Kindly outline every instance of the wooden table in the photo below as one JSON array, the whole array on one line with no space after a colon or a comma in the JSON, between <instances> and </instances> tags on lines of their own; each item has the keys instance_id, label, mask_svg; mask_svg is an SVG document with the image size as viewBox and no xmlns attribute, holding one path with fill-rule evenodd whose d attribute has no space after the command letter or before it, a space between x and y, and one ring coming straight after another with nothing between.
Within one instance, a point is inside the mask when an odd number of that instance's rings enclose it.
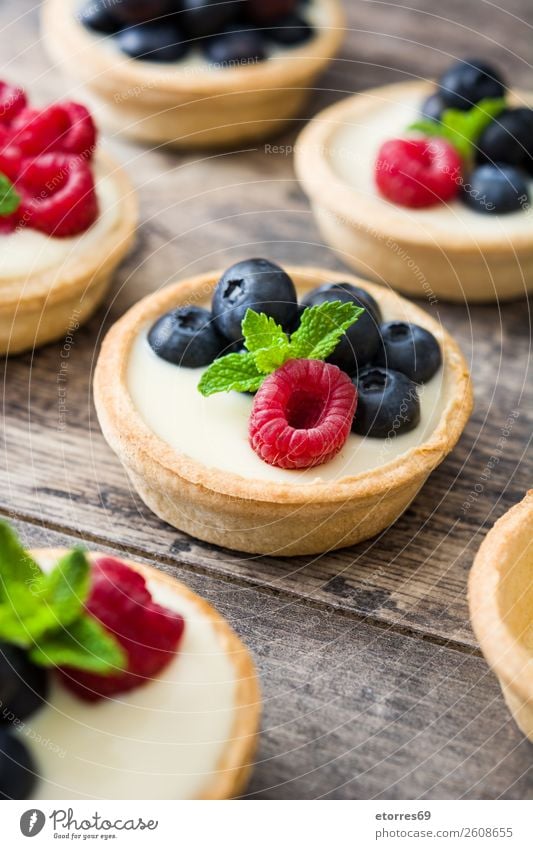
<instances>
[{"instance_id":1,"label":"wooden table","mask_svg":"<svg viewBox=\"0 0 533 849\"><path fill-rule=\"evenodd\" d=\"M182 276L221 266L250 255L265 255L278 260L344 267L324 246L286 154L266 154L263 146L226 155L181 156L161 150L148 151L112 138L104 142L124 163L141 193L142 217L136 248L120 271L107 306L77 334L68 356L67 413L60 414L57 377L65 350L60 343L5 364L0 509L15 520L27 544L52 545L82 541L150 562L181 578L217 605L252 649L260 671L264 694L263 732L249 795L260 798L533 798L532 746L523 739L507 712L497 684L481 656L468 622L466 579L474 554L489 527L531 486L531 456L527 457L533 417L533 391L530 371L531 317L527 302L470 308L439 303L432 310L459 339L472 368L477 398L476 410L456 451L433 475L408 512L387 533L358 547L322 557L287 559L248 557L197 542L158 521L139 500L99 430L92 403L91 378L103 331L140 296ZM348 1L350 30L340 57L321 81L305 119L329 102L365 86L438 73L455 56L482 54L499 62L517 84L532 87L531 56L533 13L530 0L508 0L503 10L482 0L413 0L409 3ZM0 4L3 76L21 82L38 98L79 97L76 87L52 69L40 46L35 0ZM487 475L486 465L504 429L501 462ZM291 145L304 118L279 142Z\"/></svg>"}]
</instances>

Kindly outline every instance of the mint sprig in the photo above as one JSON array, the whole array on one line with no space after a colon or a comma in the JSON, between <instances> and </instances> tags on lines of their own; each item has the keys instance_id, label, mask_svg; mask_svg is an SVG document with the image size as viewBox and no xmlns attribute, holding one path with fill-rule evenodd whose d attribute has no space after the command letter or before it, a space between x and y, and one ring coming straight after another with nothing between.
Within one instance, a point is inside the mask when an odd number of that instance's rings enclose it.
<instances>
[{"instance_id":1,"label":"mint sprig","mask_svg":"<svg viewBox=\"0 0 533 849\"><path fill-rule=\"evenodd\" d=\"M17 193L13 184L6 175L0 173L0 217L6 217L16 212L20 205L21 201L21 196Z\"/></svg>"},{"instance_id":2,"label":"mint sprig","mask_svg":"<svg viewBox=\"0 0 533 849\"><path fill-rule=\"evenodd\" d=\"M473 158L477 143L482 133L506 107L504 98L481 99L481 101L468 110L447 109L443 111L440 120L420 119L411 124L408 129L422 132L426 135L444 138L454 146L465 161Z\"/></svg>"},{"instance_id":3,"label":"mint sprig","mask_svg":"<svg viewBox=\"0 0 533 849\"><path fill-rule=\"evenodd\" d=\"M45 666L67 665L101 674L111 673L124 668L126 664L125 653L115 637L104 629L96 619L87 612L84 605L90 590L90 564L83 549L75 548L61 558L50 573L46 574L24 549L15 533L6 522L0 521L0 640L14 644L28 651L29 656L35 663Z\"/></svg>"},{"instance_id":4,"label":"mint sprig","mask_svg":"<svg viewBox=\"0 0 533 849\"><path fill-rule=\"evenodd\" d=\"M241 354L230 354L214 361L203 374L198 386L199 391L205 396L234 390L244 392L258 390L266 376L279 368L290 359L302 358L323 360L333 352L347 329L357 320L365 310L351 302L330 301L304 310L298 329L289 337L272 318L248 309L242 323L244 342L247 351Z\"/></svg>"}]
</instances>

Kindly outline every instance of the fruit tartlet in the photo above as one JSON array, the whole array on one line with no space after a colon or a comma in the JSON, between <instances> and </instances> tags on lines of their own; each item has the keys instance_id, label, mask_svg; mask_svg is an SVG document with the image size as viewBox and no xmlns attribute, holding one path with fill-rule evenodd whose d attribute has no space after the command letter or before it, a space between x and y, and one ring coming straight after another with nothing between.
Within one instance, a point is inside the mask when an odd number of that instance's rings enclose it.
<instances>
[{"instance_id":1,"label":"fruit tartlet","mask_svg":"<svg viewBox=\"0 0 533 849\"><path fill-rule=\"evenodd\" d=\"M92 117L85 107L75 102L64 101L42 108L29 107L24 90L0 80L0 353L17 353L57 339L86 320L102 300L113 272L132 242L137 220L136 201L127 177L114 161L97 149L97 133Z\"/></svg>"},{"instance_id":2,"label":"fruit tartlet","mask_svg":"<svg viewBox=\"0 0 533 849\"><path fill-rule=\"evenodd\" d=\"M419 297L475 302L510 299L524 296L533 286L533 213L531 209L533 170L533 114L530 95L509 91L500 73L487 63L475 59L457 62L443 74L437 85L416 82L396 84L369 90L347 99L324 111L303 131L296 147L296 167L299 179L310 198L319 226L327 241L342 253L343 259L372 278Z\"/></svg>"},{"instance_id":3,"label":"fruit tartlet","mask_svg":"<svg viewBox=\"0 0 533 849\"><path fill-rule=\"evenodd\" d=\"M185 148L225 147L273 135L299 113L317 78L337 52L344 32L344 18L339 0L227 0L158 0L148 3L137 0L115 0L112 5L99 0L46 0L43 12L43 37L51 57L69 74L81 82L91 96L98 117L112 129L147 143L166 143Z\"/></svg>"},{"instance_id":4,"label":"fruit tartlet","mask_svg":"<svg viewBox=\"0 0 533 849\"><path fill-rule=\"evenodd\" d=\"M266 259L245 260L220 273L209 273L168 287L142 300L115 324L104 341L95 373L95 404L104 435L122 461L143 501L162 519L200 539L245 552L291 555L315 553L356 543L382 531L404 511L432 471L455 445L472 410L472 395L467 367L455 341L427 314L388 290L360 280L313 268L282 268Z\"/></svg>"},{"instance_id":5,"label":"fruit tartlet","mask_svg":"<svg viewBox=\"0 0 533 849\"><path fill-rule=\"evenodd\" d=\"M155 569L103 554L47 549L26 552L9 526L1 522L0 531L0 799L110 798L115 799L223 799L237 795L245 785L255 748L260 712L259 686L251 656L230 627L213 608L179 582Z\"/></svg>"},{"instance_id":6,"label":"fruit tartlet","mask_svg":"<svg viewBox=\"0 0 533 849\"><path fill-rule=\"evenodd\" d=\"M481 545L469 577L469 603L472 626L486 659L499 679L507 703L517 723L526 736L533 741L533 489L523 500L498 520Z\"/></svg>"}]
</instances>

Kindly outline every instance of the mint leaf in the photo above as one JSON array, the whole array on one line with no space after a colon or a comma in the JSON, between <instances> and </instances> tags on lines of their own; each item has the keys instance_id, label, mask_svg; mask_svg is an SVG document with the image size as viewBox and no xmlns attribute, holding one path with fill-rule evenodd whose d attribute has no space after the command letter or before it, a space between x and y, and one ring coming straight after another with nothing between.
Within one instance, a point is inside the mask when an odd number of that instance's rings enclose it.
<instances>
[{"instance_id":1,"label":"mint leaf","mask_svg":"<svg viewBox=\"0 0 533 849\"><path fill-rule=\"evenodd\" d=\"M456 148L463 159L469 159L473 157L475 147L481 135L486 128L506 107L504 98L490 99L483 100L468 110L445 109L439 121L433 121L429 119L420 119L411 124L407 129L419 131L429 136L445 138Z\"/></svg>"},{"instance_id":2,"label":"mint leaf","mask_svg":"<svg viewBox=\"0 0 533 849\"><path fill-rule=\"evenodd\" d=\"M31 586L42 577L43 573L40 567L32 557L26 552L15 533L7 522L0 520L0 602L8 597L10 589L13 585L21 585L27 589L28 596L32 597Z\"/></svg>"},{"instance_id":3,"label":"mint leaf","mask_svg":"<svg viewBox=\"0 0 533 849\"><path fill-rule=\"evenodd\" d=\"M281 327L277 324L273 318L261 313L248 309L242 322L242 329L245 345L248 351L252 353L262 349L266 349L274 347L288 347L289 341L288 337Z\"/></svg>"},{"instance_id":4,"label":"mint leaf","mask_svg":"<svg viewBox=\"0 0 533 849\"><path fill-rule=\"evenodd\" d=\"M21 199L19 195L16 191L12 182L2 173L0 173L0 216L4 217L8 216L17 211L21 203Z\"/></svg>"},{"instance_id":5,"label":"mint leaf","mask_svg":"<svg viewBox=\"0 0 533 849\"><path fill-rule=\"evenodd\" d=\"M338 301L329 301L304 311L299 327L292 335L290 341L291 354L293 358L324 359L333 352L345 332L358 318L365 310L351 302L345 303Z\"/></svg>"},{"instance_id":6,"label":"mint leaf","mask_svg":"<svg viewBox=\"0 0 533 849\"><path fill-rule=\"evenodd\" d=\"M41 640L29 653L29 657L34 663L44 666L67 666L102 675L117 673L126 667L127 660L125 652L114 636L104 629L100 623L88 615L84 615L67 627Z\"/></svg>"},{"instance_id":7,"label":"mint leaf","mask_svg":"<svg viewBox=\"0 0 533 849\"><path fill-rule=\"evenodd\" d=\"M231 354L214 361L203 374L198 386L199 390L205 397L215 393L234 390L243 392L248 391L256 391L265 377L257 368L253 353Z\"/></svg>"},{"instance_id":8,"label":"mint leaf","mask_svg":"<svg viewBox=\"0 0 533 849\"><path fill-rule=\"evenodd\" d=\"M81 548L75 548L61 558L50 574L46 576L42 591L42 602L50 607L58 621L63 625L68 625L76 619L82 611L84 603L89 593L90 581L90 565L85 553Z\"/></svg>"}]
</instances>

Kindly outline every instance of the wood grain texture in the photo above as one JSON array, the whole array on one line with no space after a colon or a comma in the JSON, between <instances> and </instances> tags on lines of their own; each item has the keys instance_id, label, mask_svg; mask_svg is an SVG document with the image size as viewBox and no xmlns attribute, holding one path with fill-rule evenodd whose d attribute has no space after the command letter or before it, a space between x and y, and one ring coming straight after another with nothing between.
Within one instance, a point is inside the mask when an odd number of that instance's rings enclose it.
<instances>
[{"instance_id":1,"label":"wood grain texture","mask_svg":"<svg viewBox=\"0 0 533 849\"><path fill-rule=\"evenodd\" d=\"M423 304L456 335L470 364L476 391L476 411L457 449L433 475L414 503L395 526L375 540L328 556L285 560L245 557L204 545L160 523L141 503L99 431L91 398L91 374L105 328L142 295L178 278L225 265L246 255L267 255L279 261L343 268L342 260L324 246L293 172L290 151L302 122L325 105L364 86L438 74L453 56L484 54L498 60L516 84L533 89L530 0L512 0L501 10L482 0L451 0L444 6L433 0L413 0L408 4L348 0L350 29L341 55L320 82L307 112L272 146L219 155L177 155L162 149L148 151L111 137L103 143L125 166L140 192L142 220L135 249L120 270L107 306L66 345L58 344L3 364L4 390L0 509L34 524L24 526L30 536L41 525L139 555L157 558L164 568L175 569L227 613L259 658L267 701L263 755L250 790L261 797L456 796L525 796L531 752L509 720L495 683L477 654L466 607L466 575L487 528L531 486L531 437L533 421L533 389L530 370L531 314L526 301L499 307ZM3 48L3 77L21 81L42 103L57 96L80 97L79 91L52 69L39 43L35 3L19 0L15 16L12 3L0 3L0 37Z\"/></svg>"}]
</instances>

